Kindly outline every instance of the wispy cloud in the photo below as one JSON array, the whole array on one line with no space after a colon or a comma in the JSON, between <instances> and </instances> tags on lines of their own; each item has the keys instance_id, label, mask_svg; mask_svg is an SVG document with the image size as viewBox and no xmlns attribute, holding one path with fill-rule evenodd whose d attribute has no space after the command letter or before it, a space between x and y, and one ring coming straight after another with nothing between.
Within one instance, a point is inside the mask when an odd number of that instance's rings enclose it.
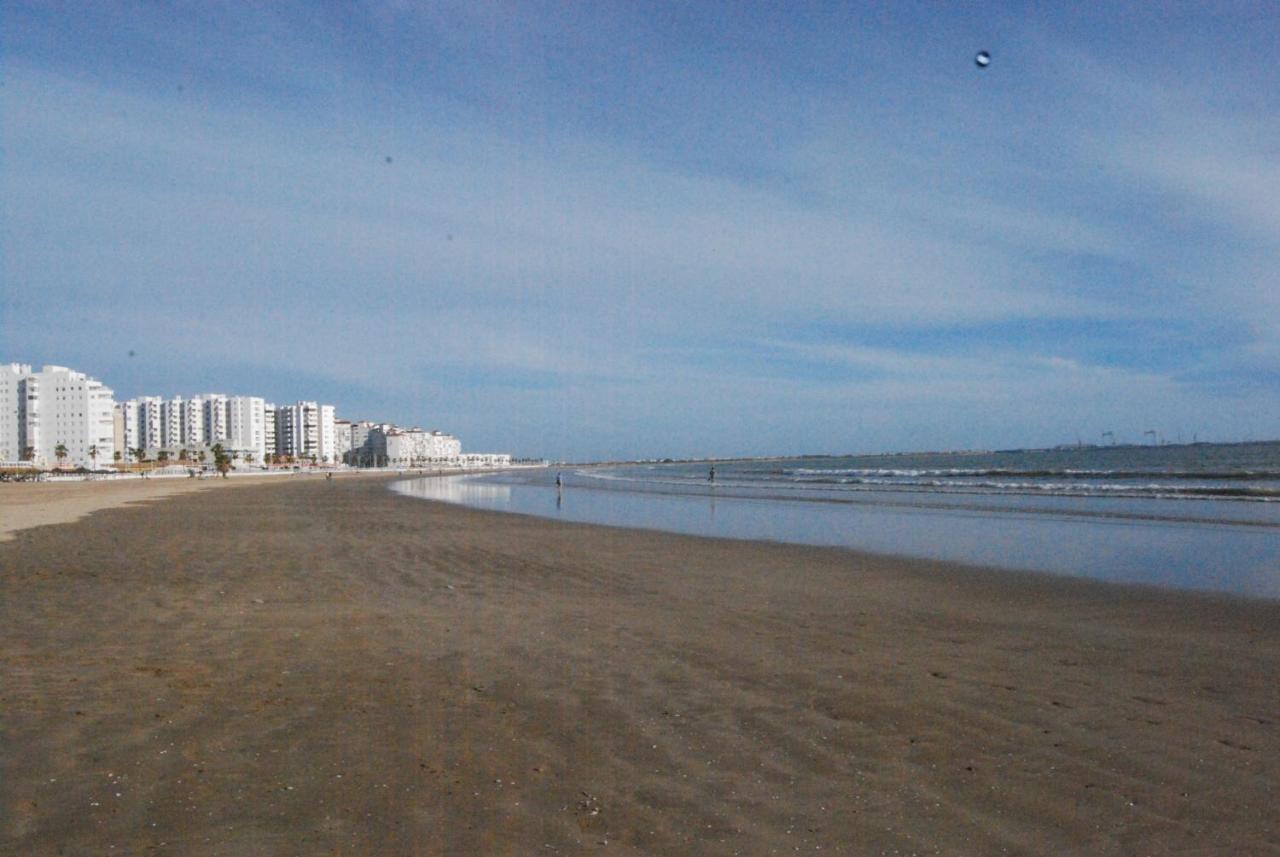
<instances>
[{"instance_id":1,"label":"wispy cloud","mask_svg":"<svg viewBox=\"0 0 1280 857\"><path fill-rule=\"evenodd\" d=\"M1007 45L986 73L970 66L971 21L941 11L925 20L908 10L854 27L838 9L767 18L671 8L656 16L609 10L383 3L362 11L288 4L230 13L197 5L168 15L104 5L64 19L24 6L5 39L1 335L17 359L88 360L101 376L157 383L122 354L137 347L225 368L235 389L326 379L370 415L457 425L485 443L560 454L788 452L804 448L882 448L1058 442L1070 419L1134 429L1162 410L1229 435L1253 430L1255 417L1222 417L1221 403L1249 401L1253 414L1276 413L1280 301L1273 264L1280 233L1280 174L1273 164L1279 110L1237 84L1266 77L1249 52L1214 69L1227 94L1170 70L1155 32L1124 18L1111 24L1002 17L989 23Z\"/></svg>"}]
</instances>

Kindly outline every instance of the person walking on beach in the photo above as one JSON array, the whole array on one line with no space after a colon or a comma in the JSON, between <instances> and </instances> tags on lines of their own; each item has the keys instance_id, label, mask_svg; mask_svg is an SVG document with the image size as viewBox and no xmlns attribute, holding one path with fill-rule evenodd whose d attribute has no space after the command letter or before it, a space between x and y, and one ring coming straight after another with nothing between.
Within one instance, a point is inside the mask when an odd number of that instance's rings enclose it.
<instances>
[{"instance_id":1,"label":"person walking on beach","mask_svg":"<svg viewBox=\"0 0 1280 857\"><path fill-rule=\"evenodd\" d=\"M562 477L560 472L557 472L555 479L555 485L559 491L562 487Z\"/></svg>"},{"instance_id":2,"label":"person walking on beach","mask_svg":"<svg viewBox=\"0 0 1280 857\"><path fill-rule=\"evenodd\" d=\"M709 469L708 482L713 484L715 481L715 468L713 464Z\"/></svg>"}]
</instances>

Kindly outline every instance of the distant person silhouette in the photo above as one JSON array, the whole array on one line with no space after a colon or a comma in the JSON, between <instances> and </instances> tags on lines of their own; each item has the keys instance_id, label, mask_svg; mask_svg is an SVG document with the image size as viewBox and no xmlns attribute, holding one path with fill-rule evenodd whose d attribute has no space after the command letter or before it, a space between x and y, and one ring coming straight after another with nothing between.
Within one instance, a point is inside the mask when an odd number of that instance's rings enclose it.
<instances>
[{"instance_id":1,"label":"distant person silhouette","mask_svg":"<svg viewBox=\"0 0 1280 857\"><path fill-rule=\"evenodd\" d=\"M713 484L715 481L715 469L713 464L709 469L708 482Z\"/></svg>"}]
</instances>

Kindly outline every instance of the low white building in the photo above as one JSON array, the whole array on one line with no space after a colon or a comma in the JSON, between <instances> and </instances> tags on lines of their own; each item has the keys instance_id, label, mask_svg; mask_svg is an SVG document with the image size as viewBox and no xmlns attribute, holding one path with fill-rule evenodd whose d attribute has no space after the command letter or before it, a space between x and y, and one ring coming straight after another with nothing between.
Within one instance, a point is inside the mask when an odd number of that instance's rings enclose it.
<instances>
[{"instance_id":1,"label":"low white building","mask_svg":"<svg viewBox=\"0 0 1280 857\"><path fill-rule=\"evenodd\" d=\"M459 463L465 467L505 467L511 465L511 454L481 453L469 453L460 456Z\"/></svg>"},{"instance_id":2,"label":"low white building","mask_svg":"<svg viewBox=\"0 0 1280 857\"><path fill-rule=\"evenodd\" d=\"M461 456L461 443L456 437L439 431L425 431L417 428L407 429L377 427L370 432L369 443L376 463L386 466L416 466L434 463L447 463L455 461Z\"/></svg>"}]
</instances>

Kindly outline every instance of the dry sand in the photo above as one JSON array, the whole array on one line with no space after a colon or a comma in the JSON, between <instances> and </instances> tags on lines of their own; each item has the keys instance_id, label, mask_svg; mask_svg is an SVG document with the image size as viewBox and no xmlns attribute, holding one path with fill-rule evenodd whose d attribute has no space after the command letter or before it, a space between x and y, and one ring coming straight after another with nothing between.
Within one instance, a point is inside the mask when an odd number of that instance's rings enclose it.
<instances>
[{"instance_id":1,"label":"dry sand","mask_svg":"<svg viewBox=\"0 0 1280 857\"><path fill-rule=\"evenodd\" d=\"M775 853L1280 854L1280 604L1162 592L813 548L690 538L504 516L394 496L381 481L291 480L228 491L198 491L145 506L100 510L75 523L25 530L0 548L0 853L9 854L768 854Z\"/></svg>"},{"instance_id":2,"label":"dry sand","mask_svg":"<svg viewBox=\"0 0 1280 857\"><path fill-rule=\"evenodd\" d=\"M10 540L17 531L35 526L64 523L77 520L95 510L155 499L213 485L215 480L168 479L139 479L23 484L13 483L0 485L0 542ZM233 480L216 480L229 483Z\"/></svg>"},{"instance_id":3,"label":"dry sand","mask_svg":"<svg viewBox=\"0 0 1280 857\"><path fill-rule=\"evenodd\" d=\"M197 479L174 477L143 479L104 479L60 482L0 484L0 542L10 540L17 531L33 527L75 521L96 510L152 501L174 494L206 489L246 485L281 479L317 479L322 477L322 472L293 474L253 475L240 474L227 479L212 477ZM365 476L360 473L339 473L343 480Z\"/></svg>"}]
</instances>

